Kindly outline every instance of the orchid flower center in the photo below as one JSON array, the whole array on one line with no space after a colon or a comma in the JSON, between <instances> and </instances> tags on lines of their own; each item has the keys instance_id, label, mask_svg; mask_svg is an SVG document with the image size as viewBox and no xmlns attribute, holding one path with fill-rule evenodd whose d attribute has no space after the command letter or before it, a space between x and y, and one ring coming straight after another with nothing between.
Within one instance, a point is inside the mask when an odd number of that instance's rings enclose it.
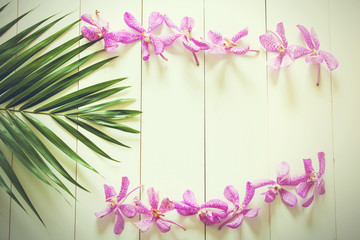
<instances>
[{"instance_id":1,"label":"orchid flower center","mask_svg":"<svg viewBox=\"0 0 360 240\"><path fill-rule=\"evenodd\" d=\"M225 38L224 39L223 46L224 44L225 48L229 49L228 48L234 47L237 45L235 44L234 43L231 39Z\"/></svg>"},{"instance_id":2,"label":"orchid flower center","mask_svg":"<svg viewBox=\"0 0 360 240\"><path fill-rule=\"evenodd\" d=\"M315 56L319 55L317 50L313 49L310 51L315 55L317 55Z\"/></svg>"},{"instance_id":3,"label":"orchid flower center","mask_svg":"<svg viewBox=\"0 0 360 240\"><path fill-rule=\"evenodd\" d=\"M276 191L280 190L283 188L278 184L276 184L271 187L270 188Z\"/></svg>"},{"instance_id":4,"label":"orchid flower center","mask_svg":"<svg viewBox=\"0 0 360 240\"><path fill-rule=\"evenodd\" d=\"M185 37L187 40L187 41L191 41L192 36L191 35L191 30L190 30L186 28L184 28L183 31L183 33Z\"/></svg>"},{"instance_id":5,"label":"orchid flower center","mask_svg":"<svg viewBox=\"0 0 360 240\"><path fill-rule=\"evenodd\" d=\"M239 213L243 211L243 205L241 204L238 206L236 206L233 212L234 215Z\"/></svg>"},{"instance_id":6,"label":"orchid flower center","mask_svg":"<svg viewBox=\"0 0 360 240\"><path fill-rule=\"evenodd\" d=\"M317 180L318 176L318 173L313 171L314 172L311 172L309 177L309 181L313 181Z\"/></svg>"},{"instance_id":7,"label":"orchid flower center","mask_svg":"<svg viewBox=\"0 0 360 240\"><path fill-rule=\"evenodd\" d=\"M142 34L144 37L144 41L147 42L151 43L152 42L150 38L150 35L148 33L144 32Z\"/></svg>"},{"instance_id":8,"label":"orchid flower center","mask_svg":"<svg viewBox=\"0 0 360 240\"><path fill-rule=\"evenodd\" d=\"M280 44L277 50L281 53L284 53L286 49L282 44Z\"/></svg>"},{"instance_id":9,"label":"orchid flower center","mask_svg":"<svg viewBox=\"0 0 360 240\"><path fill-rule=\"evenodd\" d=\"M156 218L158 218L162 216L165 216L160 210L156 209L152 209L151 214Z\"/></svg>"},{"instance_id":10,"label":"orchid flower center","mask_svg":"<svg viewBox=\"0 0 360 240\"><path fill-rule=\"evenodd\" d=\"M201 216L204 217L208 214L208 210L206 209L200 209L197 214L199 215L197 216Z\"/></svg>"},{"instance_id":11,"label":"orchid flower center","mask_svg":"<svg viewBox=\"0 0 360 240\"><path fill-rule=\"evenodd\" d=\"M117 199L117 195L113 195L115 196L112 196L110 200L111 206L116 206L118 204Z\"/></svg>"}]
</instances>

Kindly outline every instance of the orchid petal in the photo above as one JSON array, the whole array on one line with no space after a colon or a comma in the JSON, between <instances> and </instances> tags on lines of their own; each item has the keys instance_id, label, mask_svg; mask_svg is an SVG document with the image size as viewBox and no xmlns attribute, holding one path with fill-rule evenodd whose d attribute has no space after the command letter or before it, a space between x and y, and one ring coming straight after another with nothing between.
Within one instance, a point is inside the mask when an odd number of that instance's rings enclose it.
<instances>
[{"instance_id":1,"label":"orchid petal","mask_svg":"<svg viewBox=\"0 0 360 240\"><path fill-rule=\"evenodd\" d=\"M246 54L249 50L250 46L248 45L240 47L232 47L228 50L231 52L235 54L240 55Z\"/></svg>"},{"instance_id":2,"label":"orchid petal","mask_svg":"<svg viewBox=\"0 0 360 240\"><path fill-rule=\"evenodd\" d=\"M311 54L311 51L308 49L298 45L292 45L288 47L288 50L292 51L293 55L294 60L295 59L301 57L305 55Z\"/></svg>"},{"instance_id":3,"label":"orchid petal","mask_svg":"<svg viewBox=\"0 0 360 240\"><path fill-rule=\"evenodd\" d=\"M226 226L227 226L234 229L239 227L242 223L243 219L243 214L241 213L237 215L234 220L233 220L229 223L226 224Z\"/></svg>"},{"instance_id":4,"label":"orchid petal","mask_svg":"<svg viewBox=\"0 0 360 240\"><path fill-rule=\"evenodd\" d=\"M201 205L200 209L207 208L213 208L220 209L224 211L227 211L228 209L228 204L225 202L221 200L217 199L212 199L214 200L209 200L209 201ZM239 200L236 201L239 202ZM230 201L229 198L228 200ZM225 192L224 193L225 195Z\"/></svg>"},{"instance_id":5,"label":"orchid petal","mask_svg":"<svg viewBox=\"0 0 360 240\"><path fill-rule=\"evenodd\" d=\"M101 218L102 218L107 215L114 211L114 209L117 207L115 206L110 206L105 209L101 211L97 212L94 213L96 217Z\"/></svg>"},{"instance_id":6,"label":"orchid petal","mask_svg":"<svg viewBox=\"0 0 360 240\"><path fill-rule=\"evenodd\" d=\"M129 177L124 176L126 177L122 177L122 183L121 188L119 194L117 198L118 202L123 199L126 195L128 190L129 184L130 186L130 182L128 178Z\"/></svg>"},{"instance_id":7,"label":"orchid petal","mask_svg":"<svg viewBox=\"0 0 360 240\"><path fill-rule=\"evenodd\" d=\"M288 163L284 161L282 162L281 163L277 165L276 169L277 183L278 183L289 173L290 169L290 167Z\"/></svg>"},{"instance_id":8,"label":"orchid petal","mask_svg":"<svg viewBox=\"0 0 360 240\"><path fill-rule=\"evenodd\" d=\"M279 54L278 56L272 59L268 60L267 64L269 68L275 70L279 70L282 60L283 56L283 54Z\"/></svg>"},{"instance_id":9,"label":"orchid petal","mask_svg":"<svg viewBox=\"0 0 360 240\"><path fill-rule=\"evenodd\" d=\"M312 50L315 49L315 48L312 41L311 36L309 32L305 27L301 25L297 25L297 26L301 33L304 39L304 40L309 48L310 49Z\"/></svg>"},{"instance_id":10,"label":"orchid petal","mask_svg":"<svg viewBox=\"0 0 360 240\"><path fill-rule=\"evenodd\" d=\"M148 22L148 33L150 33L151 32L162 24L164 19L163 15L162 15L158 12L152 12L149 17Z\"/></svg>"},{"instance_id":11,"label":"orchid petal","mask_svg":"<svg viewBox=\"0 0 360 240\"><path fill-rule=\"evenodd\" d=\"M111 32L112 33L106 33L104 36L104 43L105 43L104 45L105 51L110 52L115 51L118 46L118 45L115 39L116 39L116 35L115 34Z\"/></svg>"},{"instance_id":12,"label":"orchid petal","mask_svg":"<svg viewBox=\"0 0 360 240\"><path fill-rule=\"evenodd\" d=\"M283 53L282 61L280 65L281 68L288 67L293 61L293 60L289 52L287 50L284 55Z\"/></svg>"},{"instance_id":13,"label":"orchid petal","mask_svg":"<svg viewBox=\"0 0 360 240\"><path fill-rule=\"evenodd\" d=\"M147 192L150 204L152 208L152 209L156 209L158 208L159 200L159 192L157 191L152 187L148 189Z\"/></svg>"},{"instance_id":14,"label":"orchid petal","mask_svg":"<svg viewBox=\"0 0 360 240\"><path fill-rule=\"evenodd\" d=\"M211 46L208 52L215 55L224 54L228 53L226 52L228 51L224 48L226 47L222 47L214 45L212 46Z\"/></svg>"},{"instance_id":15,"label":"orchid petal","mask_svg":"<svg viewBox=\"0 0 360 240\"><path fill-rule=\"evenodd\" d=\"M121 204L119 207L121 211L122 214L129 218L130 218L134 217L137 213L136 207L134 205L130 204Z\"/></svg>"},{"instance_id":16,"label":"orchid petal","mask_svg":"<svg viewBox=\"0 0 360 240\"><path fill-rule=\"evenodd\" d=\"M314 29L312 27L311 29L311 33L310 31L311 38L314 44L315 50L318 50L320 46L320 43L318 39L317 35Z\"/></svg>"},{"instance_id":17,"label":"orchid petal","mask_svg":"<svg viewBox=\"0 0 360 240\"><path fill-rule=\"evenodd\" d=\"M286 190L282 188L283 189L279 189L279 193L281 198L284 203L291 207L294 207L297 203L297 198L295 194Z\"/></svg>"},{"instance_id":18,"label":"orchid petal","mask_svg":"<svg viewBox=\"0 0 360 240\"><path fill-rule=\"evenodd\" d=\"M233 43L235 43L242 38L247 35L248 35L248 28L245 28L243 29L233 36L232 39L231 39Z\"/></svg>"},{"instance_id":19,"label":"orchid petal","mask_svg":"<svg viewBox=\"0 0 360 240\"><path fill-rule=\"evenodd\" d=\"M201 50L207 50L211 47L210 46L205 40L201 39L199 40L192 38L191 40L193 41L195 45L197 45L200 49Z\"/></svg>"},{"instance_id":20,"label":"orchid petal","mask_svg":"<svg viewBox=\"0 0 360 240\"><path fill-rule=\"evenodd\" d=\"M282 43L285 48L287 48L288 44L288 42L285 36L285 32L284 27L282 22L281 22L277 24L277 28L276 31L279 35L281 39Z\"/></svg>"},{"instance_id":21,"label":"orchid petal","mask_svg":"<svg viewBox=\"0 0 360 240\"><path fill-rule=\"evenodd\" d=\"M308 175L303 173L301 174L296 174L288 178L282 179L279 183L280 185L284 186L296 186L302 182L306 182L308 178Z\"/></svg>"},{"instance_id":22,"label":"orchid petal","mask_svg":"<svg viewBox=\"0 0 360 240\"><path fill-rule=\"evenodd\" d=\"M302 205L303 207L307 207L313 202L314 196L314 188L315 190L314 186L311 190L309 195L306 200Z\"/></svg>"},{"instance_id":23,"label":"orchid petal","mask_svg":"<svg viewBox=\"0 0 360 240\"><path fill-rule=\"evenodd\" d=\"M168 199L170 198L167 198L163 199L160 205L159 209L162 213L166 213L166 212L174 210L175 206L174 208L174 204L173 202Z\"/></svg>"},{"instance_id":24,"label":"orchid petal","mask_svg":"<svg viewBox=\"0 0 360 240\"><path fill-rule=\"evenodd\" d=\"M221 219L217 216L213 216L210 212L210 215L209 213L205 215L199 215L199 219L206 225L211 225L215 224L220 223Z\"/></svg>"},{"instance_id":25,"label":"orchid petal","mask_svg":"<svg viewBox=\"0 0 360 240\"><path fill-rule=\"evenodd\" d=\"M278 47L279 49L279 43L276 41L274 36L270 34L264 34L259 37L260 42L265 49L270 52L279 52Z\"/></svg>"},{"instance_id":26,"label":"orchid petal","mask_svg":"<svg viewBox=\"0 0 360 240\"><path fill-rule=\"evenodd\" d=\"M224 197L231 202L236 206L239 205L239 194L235 187L232 185L230 185L226 187L224 191Z\"/></svg>"},{"instance_id":27,"label":"orchid petal","mask_svg":"<svg viewBox=\"0 0 360 240\"><path fill-rule=\"evenodd\" d=\"M169 231L170 231L171 225L159 218L158 217L155 221L155 223L156 223L158 227L161 232L165 233Z\"/></svg>"},{"instance_id":28,"label":"orchid petal","mask_svg":"<svg viewBox=\"0 0 360 240\"><path fill-rule=\"evenodd\" d=\"M192 206L182 202L174 202L174 204L175 208L180 215L187 216L194 215L198 212L200 208L195 206Z\"/></svg>"},{"instance_id":29,"label":"orchid petal","mask_svg":"<svg viewBox=\"0 0 360 240\"><path fill-rule=\"evenodd\" d=\"M308 193L310 189L313 185L313 182L304 182L300 183L300 184L296 186L296 192L300 197L305 198Z\"/></svg>"},{"instance_id":30,"label":"orchid petal","mask_svg":"<svg viewBox=\"0 0 360 240\"><path fill-rule=\"evenodd\" d=\"M113 229L115 235L116 234L121 234L124 229L124 220L119 210L120 209L117 209L115 214L115 218L114 231Z\"/></svg>"},{"instance_id":31,"label":"orchid petal","mask_svg":"<svg viewBox=\"0 0 360 240\"><path fill-rule=\"evenodd\" d=\"M265 186L269 185L273 185L277 183L276 182L272 180L264 178L262 179L258 179L254 181L251 182L251 186L255 189Z\"/></svg>"},{"instance_id":32,"label":"orchid petal","mask_svg":"<svg viewBox=\"0 0 360 240\"><path fill-rule=\"evenodd\" d=\"M208 33L208 37L210 41L214 44L220 45L221 44L222 44L223 39L222 35L218 32L210 30Z\"/></svg>"},{"instance_id":33,"label":"orchid petal","mask_svg":"<svg viewBox=\"0 0 360 240\"><path fill-rule=\"evenodd\" d=\"M227 211L212 212L212 214L214 217L218 217L220 219L225 219L229 214L230 213L226 210Z\"/></svg>"},{"instance_id":34,"label":"orchid petal","mask_svg":"<svg viewBox=\"0 0 360 240\"><path fill-rule=\"evenodd\" d=\"M190 17L185 16L182 20L180 26L180 30L183 31L185 29L189 29L187 30L191 31L194 25L194 19Z\"/></svg>"},{"instance_id":35,"label":"orchid petal","mask_svg":"<svg viewBox=\"0 0 360 240\"><path fill-rule=\"evenodd\" d=\"M149 35L151 36L149 36L152 42L154 47L154 51L156 55L157 55L163 52L164 50L164 44L160 38L155 35L151 34Z\"/></svg>"},{"instance_id":36,"label":"orchid petal","mask_svg":"<svg viewBox=\"0 0 360 240\"><path fill-rule=\"evenodd\" d=\"M257 216L260 209L261 208L256 208L252 209L247 209L243 210L243 213L244 217L251 218L253 218Z\"/></svg>"},{"instance_id":37,"label":"orchid petal","mask_svg":"<svg viewBox=\"0 0 360 240\"><path fill-rule=\"evenodd\" d=\"M127 12L125 12L124 16L124 20L127 25L131 28L141 33L145 32L145 30L136 19L131 13Z\"/></svg>"},{"instance_id":38,"label":"orchid petal","mask_svg":"<svg viewBox=\"0 0 360 240\"><path fill-rule=\"evenodd\" d=\"M175 40L181 36L181 34L177 33L179 34L169 34L161 36L159 36L159 38L163 43L164 47L170 46Z\"/></svg>"},{"instance_id":39,"label":"orchid petal","mask_svg":"<svg viewBox=\"0 0 360 240\"><path fill-rule=\"evenodd\" d=\"M275 200L275 199L278 194L278 192L272 189L270 189L264 194L266 194L265 197L265 202L269 203Z\"/></svg>"},{"instance_id":40,"label":"orchid petal","mask_svg":"<svg viewBox=\"0 0 360 240\"><path fill-rule=\"evenodd\" d=\"M190 205L192 206L196 206L198 205L194 194L193 191L189 190L186 190L183 195L183 199L185 203Z\"/></svg>"},{"instance_id":41,"label":"orchid petal","mask_svg":"<svg viewBox=\"0 0 360 240\"><path fill-rule=\"evenodd\" d=\"M318 52L320 56L324 59L328 67L331 71L337 68L338 66L338 62L337 60L331 53L320 50Z\"/></svg>"},{"instance_id":42,"label":"orchid petal","mask_svg":"<svg viewBox=\"0 0 360 240\"><path fill-rule=\"evenodd\" d=\"M151 216L151 211L144 205L142 203L138 198L139 197L135 197L134 200L134 202L136 210L139 214L143 214Z\"/></svg>"},{"instance_id":43,"label":"orchid petal","mask_svg":"<svg viewBox=\"0 0 360 240\"><path fill-rule=\"evenodd\" d=\"M246 188L246 192L244 200L242 204L244 208L249 204L253 197L255 193L255 189L252 187L250 182L247 182Z\"/></svg>"},{"instance_id":44,"label":"orchid petal","mask_svg":"<svg viewBox=\"0 0 360 240\"><path fill-rule=\"evenodd\" d=\"M93 26L96 26L97 28L101 28L100 27L99 23L95 20L93 18L90 14L85 14L81 15L81 20Z\"/></svg>"},{"instance_id":45,"label":"orchid petal","mask_svg":"<svg viewBox=\"0 0 360 240\"><path fill-rule=\"evenodd\" d=\"M116 195L116 191L114 187L112 186L110 186L106 184L104 184L105 197L107 202L111 201L111 198Z\"/></svg>"},{"instance_id":46,"label":"orchid petal","mask_svg":"<svg viewBox=\"0 0 360 240\"><path fill-rule=\"evenodd\" d=\"M320 152L318 153L319 165L319 176L322 176L324 174L325 170L325 156L324 152Z\"/></svg>"},{"instance_id":47,"label":"orchid petal","mask_svg":"<svg viewBox=\"0 0 360 240\"><path fill-rule=\"evenodd\" d=\"M148 47L149 45L149 43L143 40L142 41L142 50L143 60L146 61L148 60L150 55Z\"/></svg>"},{"instance_id":48,"label":"orchid petal","mask_svg":"<svg viewBox=\"0 0 360 240\"><path fill-rule=\"evenodd\" d=\"M318 184L318 194L322 195L323 194L325 193L325 186L323 178L320 178Z\"/></svg>"},{"instance_id":49,"label":"orchid petal","mask_svg":"<svg viewBox=\"0 0 360 240\"><path fill-rule=\"evenodd\" d=\"M144 219L137 222L133 223L141 232L146 232L150 227L153 220L153 217L149 217L151 218Z\"/></svg>"},{"instance_id":50,"label":"orchid petal","mask_svg":"<svg viewBox=\"0 0 360 240\"><path fill-rule=\"evenodd\" d=\"M120 42L126 44L132 43L137 41L143 38L144 37L140 34L126 31L127 30L120 30L122 31L115 32L115 41Z\"/></svg>"},{"instance_id":51,"label":"orchid petal","mask_svg":"<svg viewBox=\"0 0 360 240\"><path fill-rule=\"evenodd\" d=\"M198 46L194 44L195 43L191 41L187 41L184 37L183 40L184 41L182 41L185 48L192 52L196 52L200 51L200 47L198 47Z\"/></svg>"},{"instance_id":52,"label":"orchid petal","mask_svg":"<svg viewBox=\"0 0 360 240\"><path fill-rule=\"evenodd\" d=\"M309 174L315 171L314 170L314 169L312 165L312 160L310 159L303 159L303 160L305 171L308 175Z\"/></svg>"},{"instance_id":53,"label":"orchid petal","mask_svg":"<svg viewBox=\"0 0 360 240\"><path fill-rule=\"evenodd\" d=\"M181 32L181 31L178 26L175 25L169 17L165 14L164 16L164 20L167 26L171 28L175 29L180 32Z\"/></svg>"},{"instance_id":54,"label":"orchid petal","mask_svg":"<svg viewBox=\"0 0 360 240\"><path fill-rule=\"evenodd\" d=\"M81 32L84 37L88 40L90 41L94 41L100 38L102 35L99 29L98 28L90 27L83 26L81 29Z\"/></svg>"}]
</instances>

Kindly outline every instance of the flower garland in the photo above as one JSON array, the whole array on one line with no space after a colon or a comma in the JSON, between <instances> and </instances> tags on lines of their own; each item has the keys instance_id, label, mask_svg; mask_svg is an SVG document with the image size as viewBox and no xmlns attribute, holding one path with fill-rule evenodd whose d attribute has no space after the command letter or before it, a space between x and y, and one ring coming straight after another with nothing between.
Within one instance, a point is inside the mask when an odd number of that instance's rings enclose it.
<instances>
[{"instance_id":1,"label":"flower garland","mask_svg":"<svg viewBox=\"0 0 360 240\"><path fill-rule=\"evenodd\" d=\"M83 26L81 32L90 42L102 38L104 39L104 47L106 51L113 51L117 48L119 43L128 44L141 41L143 61L147 61L150 56L149 46L153 45L154 53L161 56L164 60L168 60L163 54L165 48L171 45L177 38L181 38L184 47L193 54L196 64L200 65L196 53L200 51L207 51L212 54L225 54L229 52L239 55L243 55L249 52L259 52L259 50L252 50L249 45L242 46L238 46L239 40L248 34L248 28L244 28L232 37L231 39L224 37L218 32L210 30L208 33L209 42L201 38L194 38L192 32L194 25L194 19L190 17L185 16L182 20L179 27L173 23L167 15L163 15L158 12L152 12L149 17L147 31L130 12L124 13L124 20L128 27L132 28L135 32L125 30L109 32L109 22L102 19L98 11L95 12L99 21L94 20L90 14L85 14L81 16L82 20L93 26L91 27ZM285 35L285 30L282 22L277 24L276 32L268 30L268 34L259 35L260 44L269 52L280 54L267 62L269 68L275 70L290 66L294 59L306 56L305 62L318 65L318 74L317 87L320 82L320 75L321 63L325 62L331 71L338 67L338 61L331 53L319 50L320 42L313 28L310 31L302 25L296 25L301 33L308 48L297 45L289 45ZM164 23L170 28L176 31L176 33L158 36L152 32Z\"/></svg>"},{"instance_id":2,"label":"flower garland","mask_svg":"<svg viewBox=\"0 0 360 240\"><path fill-rule=\"evenodd\" d=\"M130 194L143 186L139 186L127 193L131 181L125 176L122 179L121 189L118 195L113 186L104 185L106 202L110 203L109 207L102 211L95 213L95 216L101 218L115 211L115 218L114 233L119 234L123 233L125 221L123 215L128 218L134 218L137 214L149 216L133 224L142 232L146 232L154 221L160 231L164 233L170 231L172 224L186 230L186 228L180 224L165 218L165 214L170 211L176 210L180 215L187 216L197 215L202 223L206 225L210 225L219 224L218 229L220 230L224 226L235 229L241 225L244 218L253 218L257 216L260 208L248 208L257 188L258 189L267 186L268 190L262 193L265 197L265 202L270 203L279 195L284 203L290 207L294 207L297 203L297 198L295 194L285 189L286 186L296 186L294 191L302 198L306 198L302 206L307 207L313 202L315 189L321 195L325 193L325 185L322 177L325 171L325 155L322 151L318 153L319 167L318 173L313 168L311 159L303 159L305 173L288 176L290 169L288 162L281 162L276 169L276 180L267 179L265 178L246 183L246 194L241 204L239 194L234 186L230 185L225 188L223 196L234 205L230 208L225 201L218 199L210 200L200 205L196 201L194 193L190 190L183 192L183 201L172 201L168 198L164 198L159 205L159 192L152 187L147 190L150 206L151 208L146 207L136 196L131 204L124 203Z\"/></svg>"}]
</instances>

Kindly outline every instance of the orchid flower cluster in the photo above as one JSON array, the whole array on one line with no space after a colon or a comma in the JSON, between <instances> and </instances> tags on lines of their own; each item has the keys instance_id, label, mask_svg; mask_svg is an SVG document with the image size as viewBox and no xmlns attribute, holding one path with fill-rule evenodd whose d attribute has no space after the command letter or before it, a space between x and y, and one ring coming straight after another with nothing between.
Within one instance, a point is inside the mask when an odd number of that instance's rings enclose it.
<instances>
[{"instance_id":1,"label":"orchid flower cluster","mask_svg":"<svg viewBox=\"0 0 360 240\"><path fill-rule=\"evenodd\" d=\"M259 38L262 45L266 50L270 52L279 53L277 57L269 60L267 64L270 69L279 70L279 68L288 67L293 61L293 60L301 57L306 56L305 61L311 64L316 64L318 67L318 74L317 87L320 82L320 75L321 63L325 62L330 70L331 71L338 67L338 62L334 56L331 53L319 50L320 44L316 32L312 27L309 33L308 29L301 25L297 25L297 26L301 33L309 49L298 45L289 45L286 37L284 27L282 22L277 24L276 33L268 29L268 34L261 35Z\"/></svg>"},{"instance_id":2,"label":"orchid flower cluster","mask_svg":"<svg viewBox=\"0 0 360 240\"><path fill-rule=\"evenodd\" d=\"M297 196L284 188L295 186L296 193L305 200L302 206L307 207L313 202L315 189L321 195L325 193L325 187L323 177L325 170L325 156L323 152L318 152L319 166L319 170L317 173L313 168L311 159L303 159L305 173L289 176L290 168L288 162L281 162L276 169L276 180L266 179L260 179L246 183L246 191L244 199L241 203L238 191L234 186L230 185L225 188L223 195L234 206L229 206L227 202L219 199L210 200L202 204L198 204L193 191L187 189L183 194L183 201L172 201L168 198L164 198L159 205L159 192L150 187L147 191L150 207L145 206L136 196L131 204L124 203L128 196L142 186L139 186L127 193L130 182L127 177L123 177L120 191L118 195L113 186L104 185L106 201L110 203L109 207L102 211L95 213L95 216L101 218L115 211L115 219L114 234L120 234L124 229L124 220L123 215L128 218L132 218L138 214L148 216L141 220L133 223L141 232L145 232L150 228L151 224L155 222L160 231L164 233L170 231L172 224L185 230L187 229L180 224L166 218L164 215L170 211L176 210L181 216L188 216L197 215L202 223L206 225L210 225L219 224L218 230L225 226L234 229L239 227L242 223L244 218L253 218L257 216L260 208L250 208L249 206L256 190L266 186L268 190L262 193L265 197L265 202L269 203L275 200L276 196L280 195L281 200L288 206L293 207L297 204Z\"/></svg>"},{"instance_id":3,"label":"orchid flower cluster","mask_svg":"<svg viewBox=\"0 0 360 240\"><path fill-rule=\"evenodd\" d=\"M81 16L82 20L93 26L91 27L83 26L81 32L89 41L93 41L102 38L104 39L106 51L113 51L118 47L118 43L127 44L133 43L137 41L141 41L143 61L147 61L150 56L149 46L152 46L155 54L161 56L164 60L168 60L163 54L165 48L171 45L177 38L181 38L183 46L193 54L196 64L199 65L199 61L196 55L196 52L208 50L213 54L226 54L228 51L238 55L243 55L250 51L259 52L259 50L251 50L249 45L241 46L237 45L239 40L248 34L248 28L243 29L232 37L231 39L224 37L219 33L215 31L209 31L208 36L211 42L206 41L202 38L195 38L192 32L194 25L194 19L186 16L182 20L179 27L173 23L167 15L163 15L158 12L152 12L149 17L148 22L148 29L141 25L137 19L129 12L124 13L124 20L127 26L136 31L136 32L126 30L122 30L113 32L109 32L109 23L100 17L99 11L95 11L98 21L94 20L90 14L85 14ZM175 31L175 33L159 36L152 32L164 23L171 29Z\"/></svg>"}]
</instances>

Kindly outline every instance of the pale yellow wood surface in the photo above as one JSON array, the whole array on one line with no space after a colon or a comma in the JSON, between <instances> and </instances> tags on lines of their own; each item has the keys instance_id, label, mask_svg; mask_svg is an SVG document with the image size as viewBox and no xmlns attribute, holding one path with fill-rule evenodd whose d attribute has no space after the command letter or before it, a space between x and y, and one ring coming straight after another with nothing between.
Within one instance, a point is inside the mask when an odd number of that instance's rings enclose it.
<instances>
[{"instance_id":1,"label":"pale yellow wood surface","mask_svg":"<svg viewBox=\"0 0 360 240\"><path fill-rule=\"evenodd\" d=\"M39 117L68 143L70 147L99 171L102 177L76 164L50 144L71 174L92 193L84 192L67 183L78 201L61 192L64 197L35 178L14 158L14 168L48 228L44 228L33 213L26 214L0 190L0 240L41 239L77 240L118 239L287 239L360 239L357 183L359 179L360 112L357 107L359 100L358 31L360 3L356 0L287 1L283 0L190 0L178 1L150 0L120 1L110 0L99 1L89 0L37 1L15 0L0 15L1 26L28 10L38 6L18 27L19 31L52 14L73 12L35 42L41 40L87 13L94 14L98 9L105 20L110 21L110 31L129 29L123 20L124 12L131 12L147 30L149 14L154 11L167 14L178 26L185 15L195 19L193 36L207 38L208 30L215 30L230 38L241 29L249 27L249 34L240 41L241 45L250 44L250 49L260 49L259 53L251 52L244 56L197 53L201 66L196 66L191 52L184 48L180 39L164 51L167 61L155 55L152 48L150 59L145 63L141 58L141 42L121 46L114 53L103 53L83 67L112 56L120 56L73 87L70 92L104 81L122 77L128 78L115 86L133 86L111 98L136 98L135 102L124 105L125 108L143 110L143 115L123 122L136 129L141 130L141 134L128 134L112 129L102 129L107 133L133 148L128 149L106 142L79 128L87 136L113 157L122 162L117 164L96 154L74 138L68 135L53 121L45 116ZM129 176L131 189L143 183L143 188L128 198L128 204L136 195L149 207L147 189L153 187L160 192L160 201L166 197L179 202L185 189L194 190L198 204L216 198L224 200L223 192L226 185L233 185L238 189L241 202L245 194L245 183L263 177L275 179L275 168L282 160L290 163L292 173L304 172L302 158L312 158L314 167L318 169L317 154L320 150L326 153L326 170L324 175L326 194L315 198L311 206L305 209L300 205L305 201L298 196L298 205L293 208L285 206L279 197L271 204L264 203L263 189L257 190L250 207L261 207L257 218L244 220L243 224L236 230L225 228L218 232L217 226L204 227L197 216L182 217L172 211L166 217L186 226L187 232L174 225L169 233L163 235L154 223L148 232L142 234L131 224L141 218L126 219L125 230L119 237L113 234L114 215L98 220L93 213L106 208L103 184L111 185L120 190L122 176ZM317 69L302 58L294 61L289 68L278 71L268 70L265 62L277 55L265 52L258 39L267 29L274 30L281 20L284 24L288 43L306 46L296 25L301 24L308 28L314 27L320 41L320 49L333 53L340 63L339 68L330 73L326 65L322 65L320 86L316 87ZM53 47L79 34L84 23L80 23L65 34ZM102 48L104 43L99 42L79 55L84 56ZM160 35L172 32L165 24L154 32ZM0 39L1 43L17 32L15 26ZM1 141L0 148L11 161L12 156ZM0 6L7 2L2 0Z\"/></svg>"}]
</instances>

